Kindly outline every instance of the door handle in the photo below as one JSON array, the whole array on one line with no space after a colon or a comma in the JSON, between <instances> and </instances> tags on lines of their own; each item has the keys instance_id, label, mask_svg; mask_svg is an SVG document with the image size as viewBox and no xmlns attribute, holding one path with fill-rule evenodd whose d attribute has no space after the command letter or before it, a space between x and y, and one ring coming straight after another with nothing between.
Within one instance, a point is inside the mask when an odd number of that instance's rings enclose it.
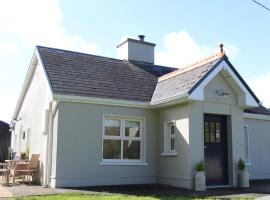
<instances>
[{"instance_id":1,"label":"door handle","mask_svg":"<svg viewBox=\"0 0 270 200\"><path fill-rule=\"evenodd\" d=\"M207 149L207 147L208 146L204 145L204 149Z\"/></svg>"}]
</instances>

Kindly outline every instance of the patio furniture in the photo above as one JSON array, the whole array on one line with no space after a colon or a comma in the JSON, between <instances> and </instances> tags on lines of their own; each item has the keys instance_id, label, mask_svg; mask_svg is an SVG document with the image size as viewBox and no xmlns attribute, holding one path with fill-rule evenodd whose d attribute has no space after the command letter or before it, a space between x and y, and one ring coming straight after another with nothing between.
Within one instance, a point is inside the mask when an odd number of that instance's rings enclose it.
<instances>
[{"instance_id":1,"label":"patio furniture","mask_svg":"<svg viewBox=\"0 0 270 200\"><path fill-rule=\"evenodd\" d=\"M9 174L8 163L0 163L0 172L2 177L2 181L5 176L6 179L6 184L9 184Z\"/></svg>"},{"instance_id":2,"label":"patio furniture","mask_svg":"<svg viewBox=\"0 0 270 200\"><path fill-rule=\"evenodd\" d=\"M38 154L32 154L31 159L30 158L29 162L21 161L17 161L15 165L14 169L11 169L11 173L10 173L13 178L13 184L15 184L15 178L19 177L23 177L23 183L25 180L25 176L27 177L27 181L28 181L30 185L30 181L31 182L29 178L32 177L32 181L36 178L37 174L39 158L40 155Z\"/></svg>"}]
</instances>

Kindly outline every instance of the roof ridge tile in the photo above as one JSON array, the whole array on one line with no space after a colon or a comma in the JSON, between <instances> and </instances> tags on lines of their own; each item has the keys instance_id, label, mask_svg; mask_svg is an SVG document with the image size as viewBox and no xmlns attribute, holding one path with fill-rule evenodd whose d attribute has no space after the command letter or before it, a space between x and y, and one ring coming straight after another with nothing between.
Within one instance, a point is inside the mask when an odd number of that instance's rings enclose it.
<instances>
[{"instance_id":1,"label":"roof ridge tile","mask_svg":"<svg viewBox=\"0 0 270 200\"><path fill-rule=\"evenodd\" d=\"M223 52L219 52L215 54L214 54L196 62L192 64L190 64L184 67L163 75L158 78L158 82L160 82L164 80L168 79L183 73L191 70L206 64L216 60L219 59L225 55L225 53Z\"/></svg>"}]
</instances>

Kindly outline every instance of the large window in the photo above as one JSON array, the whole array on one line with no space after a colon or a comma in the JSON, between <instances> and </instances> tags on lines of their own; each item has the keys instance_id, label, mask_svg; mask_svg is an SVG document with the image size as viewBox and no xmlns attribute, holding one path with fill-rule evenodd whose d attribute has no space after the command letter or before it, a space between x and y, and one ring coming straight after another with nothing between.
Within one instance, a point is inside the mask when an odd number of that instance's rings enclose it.
<instances>
[{"instance_id":1,"label":"large window","mask_svg":"<svg viewBox=\"0 0 270 200\"><path fill-rule=\"evenodd\" d=\"M142 161L142 145L143 141L142 120L138 118L123 117L105 116L104 119L103 145L103 161Z\"/></svg>"},{"instance_id":2,"label":"large window","mask_svg":"<svg viewBox=\"0 0 270 200\"><path fill-rule=\"evenodd\" d=\"M250 140L249 136L248 125L244 125L244 133L245 149L245 160L246 164L250 164L249 165L251 164L250 151Z\"/></svg>"}]
</instances>

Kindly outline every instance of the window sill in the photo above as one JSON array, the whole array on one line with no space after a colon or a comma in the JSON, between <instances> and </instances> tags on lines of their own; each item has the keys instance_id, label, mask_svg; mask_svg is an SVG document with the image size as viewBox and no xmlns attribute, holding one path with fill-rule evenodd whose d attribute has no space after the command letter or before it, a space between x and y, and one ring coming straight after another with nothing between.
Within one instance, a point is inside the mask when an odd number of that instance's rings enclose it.
<instances>
[{"instance_id":1,"label":"window sill","mask_svg":"<svg viewBox=\"0 0 270 200\"><path fill-rule=\"evenodd\" d=\"M166 157L172 157L177 156L177 153L175 152L165 152L161 153L161 156Z\"/></svg>"},{"instance_id":2,"label":"window sill","mask_svg":"<svg viewBox=\"0 0 270 200\"><path fill-rule=\"evenodd\" d=\"M128 166L144 166L148 165L148 163L142 162L110 162L102 161L101 160L100 165L113 165Z\"/></svg>"}]
</instances>

